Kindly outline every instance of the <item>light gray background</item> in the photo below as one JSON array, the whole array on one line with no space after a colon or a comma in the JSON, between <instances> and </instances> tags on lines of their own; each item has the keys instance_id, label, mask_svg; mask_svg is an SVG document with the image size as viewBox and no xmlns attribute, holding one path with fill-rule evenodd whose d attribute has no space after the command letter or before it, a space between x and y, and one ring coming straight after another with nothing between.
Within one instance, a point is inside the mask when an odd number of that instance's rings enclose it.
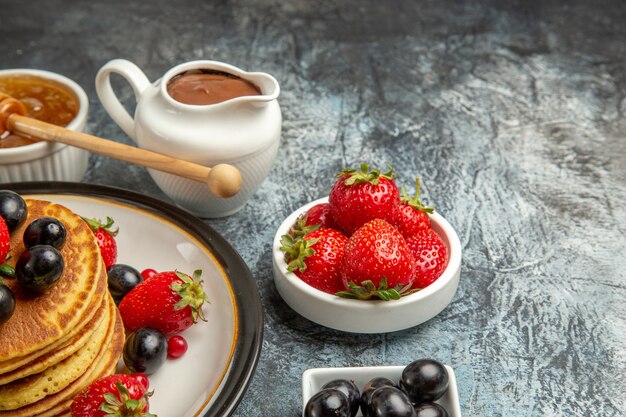
<instances>
[{"instance_id":1,"label":"light gray background","mask_svg":"<svg viewBox=\"0 0 626 417\"><path fill-rule=\"evenodd\" d=\"M271 73L279 80L284 121L280 151L268 179L244 210L228 218L206 221L229 240L251 268L265 307L265 342L256 375L235 416L296 416L301 413L300 374L309 367L405 364L417 358L431 356L455 367L463 416L618 416L626 414L626 238L626 116L626 3L619 1L341 1L267 0L211 1L1 1L0 8L1 68L26 67L58 71L84 86L91 101L88 129L98 135L130 143L103 110L94 91L95 72L111 58L126 58L138 64L152 81L177 63L197 59L221 60L246 69ZM363 161L383 167L389 161L398 170L400 179L412 192L415 176L422 177L424 200L437 208L457 230L464 250L460 287L450 307L428 323L406 331L381 335L352 335L325 329L298 316L280 299L272 280L270 246L277 227L292 210L329 192L334 173ZM119 186L167 200L144 169L92 154L85 182ZM120 93L130 100L132 92L120 82Z\"/></svg>"}]
</instances>

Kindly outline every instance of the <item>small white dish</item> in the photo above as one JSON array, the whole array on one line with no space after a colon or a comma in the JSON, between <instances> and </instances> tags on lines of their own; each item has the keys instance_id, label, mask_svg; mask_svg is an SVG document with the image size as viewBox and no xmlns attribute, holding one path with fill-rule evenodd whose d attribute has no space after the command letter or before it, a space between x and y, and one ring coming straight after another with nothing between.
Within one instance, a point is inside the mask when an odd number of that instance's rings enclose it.
<instances>
[{"instance_id":1,"label":"small white dish","mask_svg":"<svg viewBox=\"0 0 626 417\"><path fill-rule=\"evenodd\" d=\"M89 152L82 149L59 143L40 141L28 145L11 148L0 148L0 182L6 183L13 182L36 181L82 181L88 166ZM78 113L66 127L68 129L83 132L86 126L89 107L89 102L86 94L82 87L67 77L53 72L33 69L9 69L0 71L0 76L19 75L30 75L53 80L70 88L77 97L79 104Z\"/></svg>"},{"instance_id":2,"label":"small white dish","mask_svg":"<svg viewBox=\"0 0 626 417\"><path fill-rule=\"evenodd\" d=\"M304 417L304 409L309 399L318 392L324 384L336 379L345 379L353 381L361 391L366 383L373 378L378 377L385 377L397 383L400 379L403 370L406 366L374 366L372 367L348 367L326 368L316 368L308 369L303 373L302 380L302 408ZM448 373L449 379L449 387L445 394L436 402L446 409L450 417L461 417L461 413L455 375L453 370L449 365L444 365ZM360 409L356 416L362 416Z\"/></svg>"},{"instance_id":3,"label":"small white dish","mask_svg":"<svg viewBox=\"0 0 626 417\"><path fill-rule=\"evenodd\" d=\"M406 329L423 323L440 313L451 301L457 289L460 276L461 248L459 238L450 224L438 213L430 214L431 226L440 236L449 249L449 257L448 266L437 280L426 288L397 300L388 301L370 300L366 301L342 298L313 288L301 280L293 273L287 271L287 265L284 259L284 254L280 249L280 239L286 233L300 215L316 204L327 202L328 198L322 198L305 205L288 216L278 229L273 242L273 269L275 285L281 296L291 308L309 320L330 328L348 332L361 333L384 333Z\"/></svg>"}]
</instances>

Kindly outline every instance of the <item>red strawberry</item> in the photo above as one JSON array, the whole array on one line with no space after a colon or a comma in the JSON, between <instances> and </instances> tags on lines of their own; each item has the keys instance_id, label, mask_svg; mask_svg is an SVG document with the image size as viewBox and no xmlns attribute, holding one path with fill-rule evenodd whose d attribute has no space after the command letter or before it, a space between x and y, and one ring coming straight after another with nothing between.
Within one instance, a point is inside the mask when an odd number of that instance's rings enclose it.
<instances>
[{"instance_id":1,"label":"red strawberry","mask_svg":"<svg viewBox=\"0 0 626 417\"><path fill-rule=\"evenodd\" d=\"M285 253L285 258L288 265L288 271L292 272L306 283L324 292L334 294L344 289L339 273L339 269L347 237L337 230L323 227L322 228L309 232L302 237L295 238L289 235L284 235L281 240L281 248Z\"/></svg>"},{"instance_id":2,"label":"red strawberry","mask_svg":"<svg viewBox=\"0 0 626 417\"><path fill-rule=\"evenodd\" d=\"M407 243L416 261L415 278L414 286L417 288L424 288L431 284L442 274L446 267L448 262L448 249L438 234L434 230L430 229L422 229L408 239Z\"/></svg>"},{"instance_id":3,"label":"red strawberry","mask_svg":"<svg viewBox=\"0 0 626 417\"><path fill-rule=\"evenodd\" d=\"M98 379L80 392L74 399L71 405L71 417L101 417L108 416L131 417L156 417L148 412L149 407L148 398L152 393L147 393L147 387L134 375L115 374Z\"/></svg>"},{"instance_id":4,"label":"red strawberry","mask_svg":"<svg viewBox=\"0 0 626 417\"><path fill-rule=\"evenodd\" d=\"M408 196L403 185L402 190L401 203L397 211L394 213L393 224L406 239L415 234L418 230L430 228L430 221L428 214L434 211L432 207L428 207L422 204L419 199L420 191L420 183L419 178L416 178L416 194L414 197Z\"/></svg>"},{"instance_id":5,"label":"red strawberry","mask_svg":"<svg viewBox=\"0 0 626 417\"><path fill-rule=\"evenodd\" d=\"M314 225L320 225L321 227L325 227L334 229L338 229L338 227L335 223L330 213L330 207L329 203L321 203L312 207L306 212L304 216L305 220L305 225L309 226Z\"/></svg>"},{"instance_id":6,"label":"red strawberry","mask_svg":"<svg viewBox=\"0 0 626 417\"><path fill-rule=\"evenodd\" d=\"M200 277L201 271L195 270L192 277L176 271L161 272L142 282L132 289L122 300L118 306L125 326L131 332L143 327L147 327L159 330L167 337L184 331L196 322L198 318L205 320L202 310L202 305L207 300Z\"/></svg>"},{"instance_id":7,"label":"red strawberry","mask_svg":"<svg viewBox=\"0 0 626 417\"><path fill-rule=\"evenodd\" d=\"M367 299L376 297L385 300L396 299L408 293L414 278L415 262L409 248L401 234L392 226L382 219L376 219L367 223L357 230L348 240L345 247L343 260L341 266L341 274L344 286L348 291L342 292L338 295L352 298Z\"/></svg>"},{"instance_id":8,"label":"red strawberry","mask_svg":"<svg viewBox=\"0 0 626 417\"><path fill-rule=\"evenodd\" d=\"M7 263L5 262L10 251L10 233L8 227L4 218L0 216L0 276L15 277L15 269ZM0 286L1 284L1 277L0 279Z\"/></svg>"},{"instance_id":9,"label":"red strawberry","mask_svg":"<svg viewBox=\"0 0 626 417\"><path fill-rule=\"evenodd\" d=\"M0 264L4 263L10 250L10 234L6 223L3 217L0 216Z\"/></svg>"},{"instance_id":10,"label":"red strawberry","mask_svg":"<svg viewBox=\"0 0 626 417\"><path fill-rule=\"evenodd\" d=\"M83 217L83 219L91 228L96 238L106 269L109 269L116 262L117 256L117 245L114 237L118 234L118 229L112 230L111 228L115 222L112 218L108 217L106 223L102 223L99 219L91 219Z\"/></svg>"},{"instance_id":11,"label":"red strawberry","mask_svg":"<svg viewBox=\"0 0 626 417\"><path fill-rule=\"evenodd\" d=\"M334 183L329 196L330 212L337 225L349 236L361 226L371 220L378 218L392 222L394 213L400 204L399 191L394 181L396 175L391 168L387 173L381 174L379 170L370 170L366 164L362 164L359 171L347 169L338 174L339 179Z\"/></svg>"}]
</instances>

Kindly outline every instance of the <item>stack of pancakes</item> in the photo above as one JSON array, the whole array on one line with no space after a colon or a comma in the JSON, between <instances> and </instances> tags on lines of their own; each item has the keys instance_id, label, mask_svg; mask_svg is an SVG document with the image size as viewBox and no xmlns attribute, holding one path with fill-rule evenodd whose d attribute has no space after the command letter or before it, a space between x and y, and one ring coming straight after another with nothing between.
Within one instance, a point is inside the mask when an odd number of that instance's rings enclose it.
<instances>
[{"instance_id":1,"label":"stack of pancakes","mask_svg":"<svg viewBox=\"0 0 626 417\"><path fill-rule=\"evenodd\" d=\"M61 251L65 264L65 270L56 285L42 295L35 295L22 289L16 279L4 279L5 284L9 286L15 294L16 306L13 316L5 323L0 325L0 417L48 417L69 415L69 408L75 395L97 378L114 372L120 356L124 341L124 330L119 313L108 291L106 271L93 233L80 217L65 207L41 200L27 200L28 218L12 235L10 264L15 262L24 249L22 238L24 230L33 220L45 216L58 218L67 228L67 240Z\"/></svg>"}]
</instances>

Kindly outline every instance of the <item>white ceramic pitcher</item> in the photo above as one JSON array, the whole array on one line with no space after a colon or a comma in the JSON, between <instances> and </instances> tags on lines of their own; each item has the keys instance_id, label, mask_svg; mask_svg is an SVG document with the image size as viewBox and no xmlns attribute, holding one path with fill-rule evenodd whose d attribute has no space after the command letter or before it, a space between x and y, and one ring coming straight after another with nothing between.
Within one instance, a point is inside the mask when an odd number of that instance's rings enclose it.
<instances>
[{"instance_id":1,"label":"white ceramic pitcher","mask_svg":"<svg viewBox=\"0 0 626 417\"><path fill-rule=\"evenodd\" d=\"M212 195L207 189L205 184L154 170L149 170L150 174L160 188L178 204L201 217L210 218L227 216L241 209L266 178L276 155L280 139L282 118L277 98L280 92L279 84L271 75L259 72L246 72L231 65L215 61L202 60L183 63L167 71L162 78L152 83L136 65L124 59L115 59L104 65L96 75L96 88L99 99L110 116L139 147L210 167L223 163L234 165L241 173L243 181L240 192L231 198L220 198ZM215 104L203 105L184 104L173 99L167 92L168 82L175 76L197 69L218 71L234 75L255 85L260 91L260 95L238 97ZM137 102L134 118L123 107L111 86L110 77L113 72L125 78L132 88Z\"/></svg>"}]
</instances>

